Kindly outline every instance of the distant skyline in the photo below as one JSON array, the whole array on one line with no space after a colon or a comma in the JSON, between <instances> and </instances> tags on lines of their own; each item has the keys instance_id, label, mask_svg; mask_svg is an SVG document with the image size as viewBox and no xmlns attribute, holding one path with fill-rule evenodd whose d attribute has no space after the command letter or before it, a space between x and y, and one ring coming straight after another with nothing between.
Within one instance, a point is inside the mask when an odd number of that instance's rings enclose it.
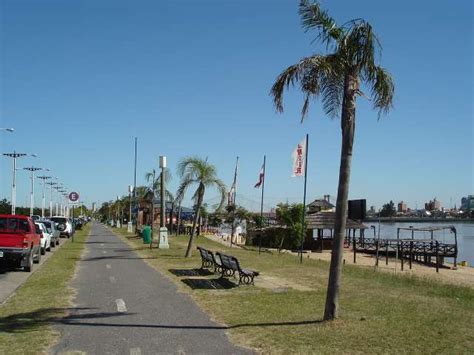
<instances>
[{"instance_id":1,"label":"distant skyline","mask_svg":"<svg viewBox=\"0 0 474 355\"><path fill-rule=\"evenodd\" d=\"M38 158L18 159L18 168L34 165L49 168L70 190L77 190L88 206L128 194L127 186L133 183L133 139L139 138L138 185L145 184L144 173L158 168L158 155L166 155L173 175L170 190L175 191L179 183L175 168L179 160L188 154L206 157L217 167L219 176L229 187L232 182L236 155L240 157L237 203L254 210L259 208L260 190L254 188L265 153L267 155L266 210L280 202L302 202L303 178L291 178L291 151L309 132L308 202L329 193L334 202L337 190L341 136L339 122L325 117L319 101L313 101L307 119L300 125L302 97L296 89L286 93L284 114L276 114L268 93L276 77L281 71L301 58L325 49L310 42L315 35L302 31L297 11L297 1L228 1L207 0L159 1L84 0L72 2L55 0L0 0L0 128L14 127L14 133L0 131L1 153L14 151L38 154ZM367 209L373 204L378 208L391 200L396 204L402 200L411 208L420 207L435 197L446 207L459 206L462 197L474 193L473 46L473 4L469 1L399 1L395 3L363 0L355 2L325 0L320 3L341 23L358 16L370 21L381 40L383 50L381 64L393 74L396 87L394 109L379 120L364 97L358 99L354 154L349 199L367 198ZM0 199L10 199L11 177L11 159L0 157ZM29 206L29 171L18 170L17 206ZM36 181L36 205L41 206L41 187ZM209 190L205 198L211 205L218 193Z\"/></svg>"}]
</instances>

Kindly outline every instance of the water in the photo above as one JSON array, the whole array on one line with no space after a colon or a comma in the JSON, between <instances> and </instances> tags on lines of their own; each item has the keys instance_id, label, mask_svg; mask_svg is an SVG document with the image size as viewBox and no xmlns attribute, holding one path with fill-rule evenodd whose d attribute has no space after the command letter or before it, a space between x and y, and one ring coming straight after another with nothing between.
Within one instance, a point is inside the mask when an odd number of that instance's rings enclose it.
<instances>
[{"instance_id":1,"label":"water","mask_svg":"<svg viewBox=\"0 0 474 355\"><path fill-rule=\"evenodd\" d=\"M474 222L465 222L450 223L448 221L445 223L426 223L416 222L394 223L380 223L380 235L381 239L396 239L397 235L397 228L413 226L415 228L420 228L430 226L447 226L454 225L457 231L458 249L458 261L467 261L470 266L474 266ZM454 235L448 229L443 231L434 231L434 238L442 242L450 243L454 243ZM429 232L415 232L415 239L430 239L431 237ZM400 238L411 238L411 231L400 231ZM378 222L366 222L367 226L375 225L378 232ZM370 231L366 231L366 237L371 237L373 232L371 229Z\"/></svg>"}]
</instances>

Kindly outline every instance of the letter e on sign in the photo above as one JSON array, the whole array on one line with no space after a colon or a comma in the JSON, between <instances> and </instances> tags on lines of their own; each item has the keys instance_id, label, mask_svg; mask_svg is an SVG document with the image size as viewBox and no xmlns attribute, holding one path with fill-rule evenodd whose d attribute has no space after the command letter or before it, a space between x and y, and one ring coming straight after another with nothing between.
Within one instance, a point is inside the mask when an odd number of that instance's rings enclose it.
<instances>
[{"instance_id":1,"label":"letter e on sign","mask_svg":"<svg viewBox=\"0 0 474 355\"><path fill-rule=\"evenodd\" d=\"M72 202L77 202L79 199L79 194L76 192L71 192L69 195L69 200Z\"/></svg>"}]
</instances>

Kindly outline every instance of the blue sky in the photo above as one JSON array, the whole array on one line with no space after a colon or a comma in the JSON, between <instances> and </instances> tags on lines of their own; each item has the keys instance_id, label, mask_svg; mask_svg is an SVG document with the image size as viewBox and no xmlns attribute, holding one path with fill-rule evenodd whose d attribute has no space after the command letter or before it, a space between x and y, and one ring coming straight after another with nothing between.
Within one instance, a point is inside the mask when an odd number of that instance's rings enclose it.
<instances>
[{"instance_id":1,"label":"blue sky","mask_svg":"<svg viewBox=\"0 0 474 355\"><path fill-rule=\"evenodd\" d=\"M231 185L236 155L241 157L237 199L248 208L258 209L260 191L254 188L263 157L267 154L266 208L282 201L297 202L302 200L303 180L291 178L290 152L306 133L310 134L308 189L309 200L329 193L335 200L337 188L340 148L340 124L322 114L319 101L313 103L306 121L300 125L301 94L294 89L285 96L285 114L276 114L268 93L275 78L284 68L311 54L324 51L324 47L310 42L315 35L301 30L296 1L191 1L0 0L1 26L0 127L15 127L14 134L0 132L1 152L14 150L39 154L39 158L23 158L18 166L35 165L48 168L71 190L77 190L87 203L108 200L127 193L127 185L133 182L133 136L139 138L138 182L143 183L144 173L158 166L158 155L166 154L173 173L178 160L187 155L206 157L217 166L220 177ZM471 1L417 1L377 2L366 0L351 2L339 0L320 2L339 23L360 16L371 22L383 43L381 64L392 73L396 86L395 108L379 121L365 98L358 98L357 123L350 191L350 198L366 198L369 205L379 206L390 200L405 200L412 209L437 196L446 207L460 203L460 197L474 192L473 123L473 10ZM1 158L0 198L10 198L11 160ZM18 205L26 205L29 189L26 171L18 171ZM208 203L215 203L216 192L208 191ZM179 180L175 175L170 190L176 190Z\"/></svg>"}]
</instances>

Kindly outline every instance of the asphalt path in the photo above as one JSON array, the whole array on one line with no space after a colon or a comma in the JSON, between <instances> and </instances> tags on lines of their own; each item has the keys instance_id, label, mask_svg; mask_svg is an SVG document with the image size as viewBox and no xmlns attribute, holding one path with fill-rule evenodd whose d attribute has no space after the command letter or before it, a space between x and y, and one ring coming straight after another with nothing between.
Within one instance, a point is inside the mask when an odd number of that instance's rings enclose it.
<instances>
[{"instance_id":1,"label":"asphalt path","mask_svg":"<svg viewBox=\"0 0 474 355\"><path fill-rule=\"evenodd\" d=\"M35 272L46 262L52 254L62 246L66 239L60 238L60 245L55 247L56 248L51 248L51 252L46 252L46 254L41 256L41 260L39 264L33 264L33 271L29 273L25 272L21 269L6 269L0 270L0 305L4 303L9 297L13 295L18 288Z\"/></svg>"},{"instance_id":2,"label":"asphalt path","mask_svg":"<svg viewBox=\"0 0 474 355\"><path fill-rule=\"evenodd\" d=\"M70 315L56 327L62 335L59 343L51 349L51 353L124 354L232 354L252 353L248 350L235 347L229 341L225 333L225 327L211 321L208 315L199 308L190 297L178 292L176 286L168 279L152 268L125 243L100 224L94 224L87 243L86 252L79 264L79 271L72 285L78 291Z\"/></svg>"}]
</instances>

